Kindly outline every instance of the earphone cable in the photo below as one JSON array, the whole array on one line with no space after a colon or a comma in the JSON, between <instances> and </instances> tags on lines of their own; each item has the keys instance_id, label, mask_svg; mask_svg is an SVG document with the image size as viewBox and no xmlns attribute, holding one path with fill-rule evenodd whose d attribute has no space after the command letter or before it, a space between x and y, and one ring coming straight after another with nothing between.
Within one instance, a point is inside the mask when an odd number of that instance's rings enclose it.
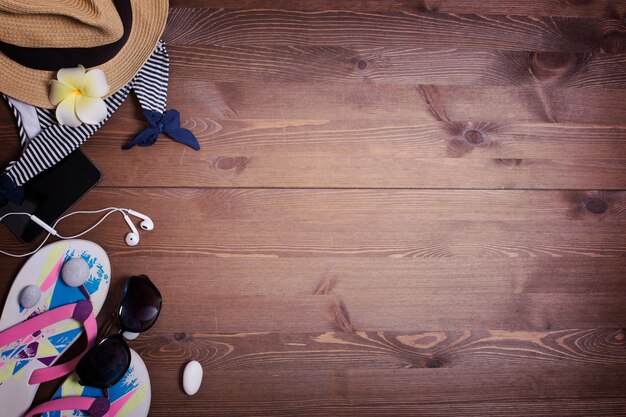
<instances>
[{"instance_id":1,"label":"earphone cable","mask_svg":"<svg viewBox=\"0 0 626 417\"><path fill-rule=\"evenodd\" d=\"M62 239L72 239L80 237L88 233L94 229L98 226L108 217L113 214L117 212L124 213L128 209L124 209L115 207L108 207L108 208L92 211L78 211L70 213L61 217L56 221L52 227L55 228L59 222L77 214L95 214L107 211L109 212L100 218L96 223L86 230L75 235L71 236L67 236L57 235Z\"/></svg>"},{"instance_id":2,"label":"earphone cable","mask_svg":"<svg viewBox=\"0 0 626 417\"><path fill-rule=\"evenodd\" d=\"M128 212L128 209L113 207L109 207L103 209L91 211L78 211L70 213L60 217L52 226L53 230L63 220L77 214L95 214L108 211L105 215L100 218L96 223L86 230L75 235L71 236L64 236L57 233L57 237L64 240L78 238L90 232L98 226L107 218L114 213L118 212L123 214ZM20 258L32 255L41 249L51 236L51 233L48 232L46 236L36 249L24 254L14 254L1 250L0 253L11 257ZM13 212L11 213L7 213L0 217L0 221L11 215L24 215L32 218L33 214L24 212Z\"/></svg>"}]
</instances>

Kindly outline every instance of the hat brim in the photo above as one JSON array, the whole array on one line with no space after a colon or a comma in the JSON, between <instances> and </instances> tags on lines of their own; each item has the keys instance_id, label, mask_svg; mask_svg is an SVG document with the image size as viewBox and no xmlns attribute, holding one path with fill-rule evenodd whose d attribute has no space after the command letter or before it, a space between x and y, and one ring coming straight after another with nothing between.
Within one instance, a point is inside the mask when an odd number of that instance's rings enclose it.
<instances>
[{"instance_id":1,"label":"hat brim","mask_svg":"<svg viewBox=\"0 0 626 417\"><path fill-rule=\"evenodd\" d=\"M145 0L131 0L132 14L132 25L129 37L125 44L113 58L97 67L103 70L110 88L109 95L113 94L127 84L138 72L153 52L164 30L169 9L168 0L149 1ZM56 72L37 70L20 65L0 52L0 91L5 94L20 101L42 108L54 108L49 99L50 81L56 78Z\"/></svg>"}]
</instances>

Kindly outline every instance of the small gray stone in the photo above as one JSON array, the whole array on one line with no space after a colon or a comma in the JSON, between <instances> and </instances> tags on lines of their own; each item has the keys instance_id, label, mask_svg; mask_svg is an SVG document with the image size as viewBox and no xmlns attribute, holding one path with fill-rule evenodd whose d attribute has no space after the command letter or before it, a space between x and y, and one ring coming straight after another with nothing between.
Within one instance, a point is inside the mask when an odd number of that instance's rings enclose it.
<instances>
[{"instance_id":1,"label":"small gray stone","mask_svg":"<svg viewBox=\"0 0 626 417\"><path fill-rule=\"evenodd\" d=\"M34 307L39 301L41 297L41 292L40 288L36 285L28 285L22 289L19 295L19 302L22 307L26 309Z\"/></svg>"},{"instance_id":2,"label":"small gray stone","mask_svg":"<svg viewBox=\"0 0 626 417\"><path fill-rule=\"evenodd\" d=\"M84 283L89 277L89 266L86 261L81 258L72 258L65 263L62 269L62 273L61 273L63 281L70 287L78 287Z\"/></svg>"}]
</instances>

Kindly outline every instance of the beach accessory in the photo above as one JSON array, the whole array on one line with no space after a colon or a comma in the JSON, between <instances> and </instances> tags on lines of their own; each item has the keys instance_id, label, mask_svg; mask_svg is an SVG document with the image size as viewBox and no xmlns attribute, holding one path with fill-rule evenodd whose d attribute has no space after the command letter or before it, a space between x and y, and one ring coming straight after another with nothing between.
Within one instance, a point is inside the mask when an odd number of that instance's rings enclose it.
<instances>
[{"instance_id":1,"label":"beach accessory","mask_svg":"<svg viewBox=\"0 0 626 417\"><path fill-rule=\"evenodd\" d=\"M146 275L137 275L127 279L118 309L115 314L119 325L119 333L131 332L134 333L141 333L150 329L156 321L160 313L162 305L162 298L158 289ZM104 332L110 330L105 327Z\"/></svg>"},{"instance_id":2,"label":"beach accessory","mask_svg":"<svg viewBox=\"0 0 626 417\"><path fill-rule=\"evenodd\" d=\"M45 42L50 47L56 47L63 48L72 46L79 47L95 46L112 42L120 38L123 32L122 23L117 13L113 2L109 0L83 2L83 7L78 6L78 2L60 1L55 3L30 0L29 8L25 2L13 1L2 1L0 8L3 14L2 23L4 27L0 28L0 39L4 42L25 47L36 47ZM65 26L67 30L58 30Z\"/></svg>"},{"instance_id":3,"label":"beach accessory","mask_svg":"<svg viewBox=\"0 0 626 417\"><path fill-rule=\"evenodd\" d=\"M22 197L21 186L40 173L57 163L92 136L107 120L95 125L82 125L74 128L56 123L54 110L37 108L5 96L17 120L19 135L24 151L19 160L10 162L0 180L0 207L8 200L20 204ZM164 116L179 114L174 110L165 111L166 107L169 69L169 57L164 43L160 42L144 66L130 83L104 101L107 107L108 119L124 101L132 89L136 94L145 113L156 115L145 132L140 133L127 147L131 147L137 144L141 146L149 146L155 143L158 132L166 133L175 140L198 150L200 146L192 133L178 125L180 118L174 117L172 121ZM165 124L159 125L159 117L167 119Z\"/></svg>"},{"instance_id":4,"label":"beach accessory","mask_svg":"<svg viewBox=\"0 0 626 417\"><path fill-rule=\"evenodd\" d=\"M36 107L53 108L49 100L49 83L59 69L73 67L81 64L88 68L96 66L104 71L112 93L121 89L134 77L153 51L163 31L167 18L168 0L81 0L54 2L42 0L17 1L13 0L1 0L0 6L0 92Z\"/></svg>"},{"instance_id":5,"label":"beach accessory","mask_svg":"<svg viewBox=\"0 0 626 417\"><path fill-rule=\"evenodd\" d=\"M78 238L91 231L101 224L106 218L113 214L118 212L122 214L125 221L132 230L125 237L125 242L130 246L136 246L139 242L139 235L138 231L128 216L128 214L142 219L140 225L143 230L154 230L154 224L148 216L130 209L113 207L109 207L103 209L91 211L78 211L70 213L59 218L52 226L48 225L36 216L32 214L24 212L18 212L8 213L0 217L0 221L9 216L16 215L28 216L34 222L39 225L47 231L47 235L37 248L30 252L23 254L14 254L0 250L0 254L2 254L13 257L22 257L29 256L37 252L46 242L51 235L65 240ZM58 233L56 228L59 223L69 217L79 214L97 214L106 212L97 222L86 230L72 236L64 236Z\"/></svg>"},{"instance_id":6,"label":"beach accessory","mask_svg":"<svg viewBox=\"0 0 626 417\"><path fill-rule=\"evenodd\" d=\"M140 275L127 278L118 309L113 315L119 325L118 333L105 337L92 349L83 356L76 366L76 370L82 384L104 389L110 387L118 382L126 372L130 361L129 348L125 340L126 334L131 334L133 338L138 334L149 330L157 320L162 306L162 298L158 289L146 275ZM112 323L110 320L101 332L106 335L111 329Z\"/></svg>"},{"instance_id":7,"label":"beach accessory","mask_svg":"<svg viewBox=\"0 0 626 417\"><path fill-rule=\"evenodd\" d=\"M78 65L77 67L60 69L57 73L57 79L51 81L49 101L56 107L56 117L59 124L73 127L77 127L84 123L89 124L98 124L108 117L107 107L102 99L110 90L103 71L97 68L86 71L83 65Z\"/></svg>"},{"instance_id":8,"label":"beach accessory","mask_svg":"<svg viewBox=\"0 0 626 417\"><path fill-rule=\"evenodd\" d=\"M140 275L129 278L126 283L117 313L120 327L119 332L115 335L106 337L100 341L83 356L78 363L75 370L78 379L74 378L78 385L103 390L101 396L95 397L93 392L88 396L68 396L55 399L37 406L26 415L30 416L41 413L64 410L86 410L93 416L115 416L128 400L117 403L111 399L110 392L128 375L133 363L136 368L139 363L121 334L125 332L144 332L153 326L159 315L162 304L161 294L147 276ZM143 377L147 380L147 371L143 371ZM127 397L127 393L123 396L117 395L116 398ZM147 408L144 414L132 414L135 415L147 415ZM122 384L122 388L129 383Z\"/></svg>"},{"instance_id":9,"label":"beach accessory","mask_svg":"<svg viewBox=\"0 0 626 417\"><path fill-rule=\"evenodd\" d=\"M94 243L83 240L67 240L48 245L27 261L18 274L9 292L0 320L0 402L2 406L2 415L7 417L22 416L28 409L40 383L68 374L76 366L77 358L58 366L53 366L58 359L78 338L84 329L87 333L88 345L94 346L97 336L97 326L94 317L99 313L107 294L110 281L110 263L104 250Z\"/></svg>"},{"instance_id":10,"label":"beach accessory","mask_svg":"<svg viewBox=\"0 0 626 417\"><path fill-rule=\"evenodd\" d=\"M141 358L134 350L130 349L130 363L125 374L117 383L107 389L101 389L79 384L79 377L76 372L69 376L50 401L45 402L33 408L23 417L29 417L39 414L43 417L56 417L68 415L86 415L75 410L82 410L95 417L148 417L151 400L151 386L148 371L145 364ZM60 410L67 410L69 414L60 414Z\"/></svg>"}]
</instances>

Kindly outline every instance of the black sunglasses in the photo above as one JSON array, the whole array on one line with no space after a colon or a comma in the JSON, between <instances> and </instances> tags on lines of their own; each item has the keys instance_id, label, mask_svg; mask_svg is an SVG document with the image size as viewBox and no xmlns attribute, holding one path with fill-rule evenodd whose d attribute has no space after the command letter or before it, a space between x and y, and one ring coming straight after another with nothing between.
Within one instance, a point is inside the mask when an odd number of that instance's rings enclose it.
<instances>
[{"instance_id":1,"label":"black sunglasses","mask_svg":"<svg viewBox=\"0 0 626 417\"><path fill-rule=\"evenodd\" d=\"M162 298L160 292L146 275L140 275L129 278L126 282L118 309L116 313L119 320L120 329L117 334L103 338L81 358L76 367L76 372L82 385L89 386L106 390L116 384L123 377L130 367L131 355L130 349L122 334L126 332L138 333L145 332L153 326L159 316L162 304Z\"/></svg>"}]
</instances>

